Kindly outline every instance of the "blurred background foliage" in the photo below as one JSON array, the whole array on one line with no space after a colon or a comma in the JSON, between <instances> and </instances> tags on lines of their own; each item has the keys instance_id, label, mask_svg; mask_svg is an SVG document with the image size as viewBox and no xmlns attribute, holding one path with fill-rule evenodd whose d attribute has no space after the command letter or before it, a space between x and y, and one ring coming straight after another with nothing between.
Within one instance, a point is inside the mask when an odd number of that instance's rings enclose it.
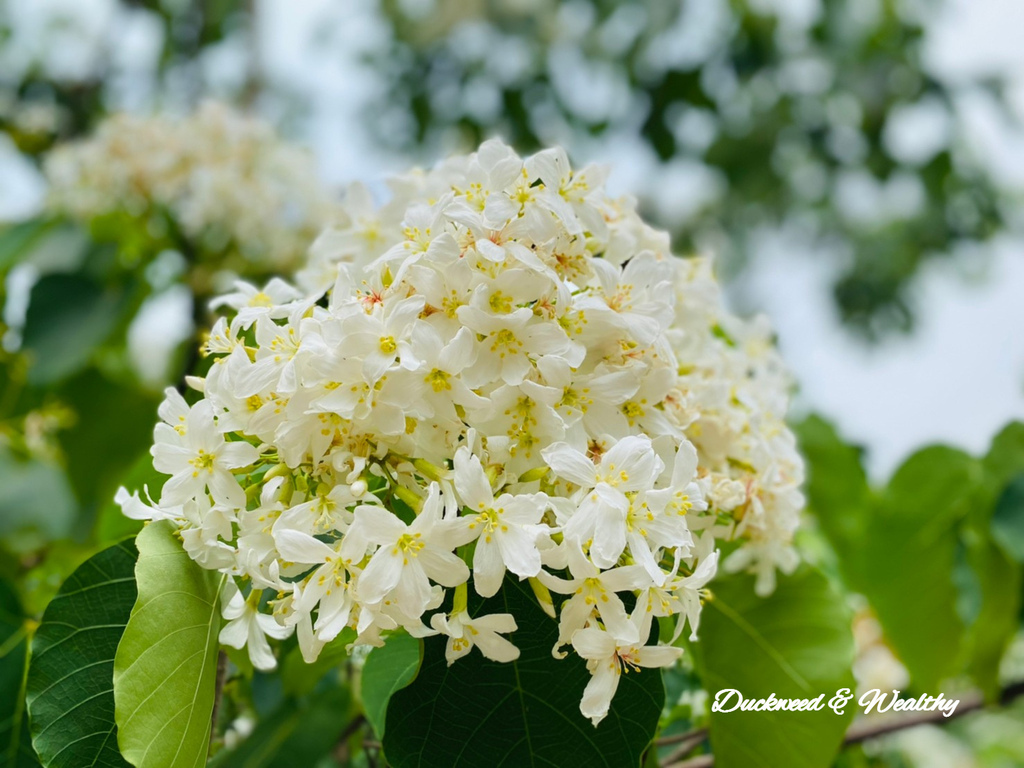
<instances>
[{"instance_id":1,"label":"blurred background foliage","mask_svg":"<svg viewBox=\"0 0 1024 768\"><path fill-rule=\"evenodd\" d=\"M646 215L672 231L680 251L715 252L726 277L744 274L768 231L785 229L831 264L833 303L848 329L869 342L914 329L914 280L929 259L962 259L967 245L1015 228L1016 193L996 180L964 130L963 95L982 93L1013 119L999 78L950 83L927 66L924 31L939 0L819 0L787 4L770 0L610 2L606 0L383 0L372 9L378 32L364 62L377 79L362 118L382 152L429 160L497 133L523 151L562 142L575 154L655 170L637 184ZM164 211L159 226L127 210L86 222L46 209L0 230L0 633L0 678L6 681L32 627L65 578L90 555L134 530L110 501L117 486L155 484L147 453L160 389L200 369L194 332L210 322L205 303L232 272L246 273L237 248L192 242ZM797 426L809 464L809 521L800 548L853 608L858 686L898 687L909 693L980 690L992 701L1006 684L1024 679L1021 594L1024 563L1024 427L1008 425L982 458L954 448L926 447L909 458L886 483L869 481L861 450L847 443L827 420L813 416ZM261 65L260 3L190 0L120 1L0 0L0 133L23 161L38 168L53 147L91 133L104 118L120 110L189 112L210 96L294 122L307 109L299 87L268 80ZM313 669L303 665L295 647L283 648L282 674L255 673L235 654L218 720L215 765L302 765L373 766L375 735L361 718L359 669L340 645ZM838 759L841 766L1024 765L1024 712L1019 701L1005 708L850 746ZM684 734L709 724L700 671L689 656L668 675L663 735ZM0 696L0 768L37 764L17 753L22 713ZM183 306L189 328L163 327L155 303ZM663 744L652 757L666 764L681 758L678 744ZM323 40L310 42L326 61L336 54ZM335 24L345 25L345 8L336 7ZM346 716L320 722L326 710Z\"/></svg>"},{"instance_id":2,"label":"blurred background foliage","mask_svg":"<svg viewBox=\"0 0 1024 768\"><path fill-rule=\"evenodd\" d=\"M923 61L923 24L939 5L930 1L840 0L795 4L805 10L793 16L767 0L610 2L606 0L501 0L418 2L384 1L394 43L371 58L388 79L376 112L381 137L399 147L472 146L496 132L524 151L560 142L574 147L589 141L632 142L638 137L680 186L697 187L686 206L656 187L643 196L650 215L674 233L680 251L716 252L725 271L735 271L756 254L758 239L768 227L790 226L823 253L839 261L833 296L845 324L869 337L912 327L913 307L906 288L925 259L949 255L961 243L987 239L1008 224L1004 199L964 140L957 105L957 90L929 72ZM1001 83L993 79L969 84L999 95Z\"/></svg>"},{"instance_id":3,"label":"blurred background foliage","mask_svg":"<svg viewBox=\"0 0 1024 768\"><path fill-rule=\"evenodd\" d=\"M226 0L120 0L83 5L44 0L42 13L17 0L4 0L0 7L0 127L23 153L37 158L57 142L84 135L125 98L126 81L145 75L171 102L197 103L212 87L204 62L204 53L247 32L252 4ZM151 55L139 57L132 45L141 35L158 39ZM113 25L124 48L105 38Z\"/></svg>"}]
</instances>

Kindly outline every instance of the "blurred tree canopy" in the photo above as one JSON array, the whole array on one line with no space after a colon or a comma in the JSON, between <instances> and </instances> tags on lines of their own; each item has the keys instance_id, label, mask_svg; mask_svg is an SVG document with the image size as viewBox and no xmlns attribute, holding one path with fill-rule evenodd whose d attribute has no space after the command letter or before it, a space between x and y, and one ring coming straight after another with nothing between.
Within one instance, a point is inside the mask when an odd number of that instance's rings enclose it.
<instances>
[{"instance_id":1,"label":"blurred tree canopy","mask_svg":"<svg viewBox=\"0 0 1024 768\"><path fill-rule=\"evenodd\" d=\"M940 4L889 0L814 0L803 4L760 0L573 0L496 0L413 2L382 0L393 44L371 58L389 83L376 110L381 140L406 148L471 145L496 132L524 151L548 144L632 146L639 138L670 177L688 185L696 201L676 205L674 195L649 184L642 197L650 215L673 231L679 248L709 250L723 256L725 269L734 270L753 256L766 228L783 226L837 261L833 296L843 321L870 338L887 331L910 329L914 317L907 287L923 261L948 254L960 244L988 239L1007 223L998 191L967 149L956 108L957 90L928 72L922 61L925 22ZM997 84L974 83L998 94Z\"/></svg>"},{"instance_id":2,"label":"blurred tree canopy","mask_svg":"<svg viewBox=\"0 0 1024 768\"><path fill-rule=\"evenodd\" d=\"M211 89L203 69L203 52L217 44L247 32L251 4L234 0L106 0L97 3L23 2L0 0L0 132L7 134L22 153L36 158L60 141L86 134L96 123L127 100L152 99L158 92L172 102L193 105ZM152 61L132 42L139 37L157 37Z\"/></svg>"}]
</instances>

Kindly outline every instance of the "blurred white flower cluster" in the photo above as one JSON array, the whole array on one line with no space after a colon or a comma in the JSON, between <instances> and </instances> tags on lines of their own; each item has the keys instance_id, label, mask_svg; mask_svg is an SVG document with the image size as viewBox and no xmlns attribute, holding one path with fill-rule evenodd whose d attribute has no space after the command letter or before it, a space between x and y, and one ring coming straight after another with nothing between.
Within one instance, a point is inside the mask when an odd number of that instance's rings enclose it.
<instances>
[{"instance_id":1,"label":"blurred white flower cluster","mask_svg":"<svg viewBox=\"0 0 1024 768\"><path fill-rule=\"evenodd\" d=\"M224 105L209 101L192 115L179 119L163 116L145 118L120 113L103 122L93 137L60 145L46 157L45 171L50 188L48 210L87 223L112 215L124 214L146 222L150 236L170 227L186 239L191 250L217 257L236 252L247 262L265 270L294 268L320 230L329 223L337 207L328 190L319 183L311 154L280 140L268 124L239 113Z\"/></svg>"},{"instance_id":2,"label":"blurred white flower cluster","mask_svg":"<svg viewBox=\"0 0 1024 768\"><path fill-rule=\"evenodd\" d=\"M796 565L790 541L799 517L802 464L783 420L788 384L763 323L746 324L725 312L708 262L672 257L667 236L644 225L629 201L609 198L598 167L573 172L560 149L522 159L500 142L487 142L477 153L395 181L392 201L378 210L361 187L347 196L348 222L321 235L296 288L276 279L261 290L246 284L218 301L235 312L215 325L204 349L216 358L206 379L191 382L203 394L194 406L169 389L153 450L156 469L170 476L157 503L120 492L124 512L133 518L174 520L193 559L233 577L223 642L247 647L257 667L275 663L267 639L296 631L307 660L349 626L360 643L381 644L383 633L400 627L417 636L446 634L449 664L475 647L489 659L515 660L513 615L469 613L468 584L484 598L497 594L506 575L528 580L542 608L558 620L557 658L570 649L586 659L593 676L580 707L596 724L605 716L623 671L674 663L681 649L651 644L653 619L675 617L674 635L696 631L706 585L717 569L720 541L734 551L727 563L757 571L760 591L772 589L775 570Z\"/></svg>"}]
</instances>

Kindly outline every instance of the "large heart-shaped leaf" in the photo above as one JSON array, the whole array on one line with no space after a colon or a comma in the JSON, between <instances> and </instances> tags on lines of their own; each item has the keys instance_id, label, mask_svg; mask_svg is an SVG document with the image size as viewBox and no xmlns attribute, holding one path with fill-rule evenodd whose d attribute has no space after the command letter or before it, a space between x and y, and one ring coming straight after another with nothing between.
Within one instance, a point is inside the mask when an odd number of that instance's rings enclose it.
<instances>
[{"instance_id":1,"label":"large heart-shaped leaf","mask_svg":"<svg viewBox=\"0 0 1024 768\"><path fill-rule=\"evenodd\" d=\"M361 674L360 682L363 706L366 717L379 737L383 737L385 730L387 706L394 693L407 685L414 679L420 667L422 651L421 641L402 632L389 637L384 647L374 648L368 655Z\"/></svg>"},{"instance_id":2,"label":"large heart-shaped leaf","mask_svg":"<svg viewBox=\"0 0 1024 768\"><path fill-rule=\"evenodd\" d=\"M624 768L639 766L642 754L652 741L665 697L660 670L647 670L623 676L608 716L596 728L579 713L579 702L590 676L582 659L572 654L564 660L555 660L550 652L557 639L557 624L540 609L528 585L508 578L499 594L486 600L470 598L470 614L512 613L519 629L509 636L522 653L517 662L505 663L491 662L476 651L448 666L445 660L445 637L426 638L422 666L413 683L393 695L388 706L383 747L389 763L397 768L476 768L480 766L527 767L577 765L593 768Z\"/></svg>"},{"instance_id":3,"label":"large heart-shaped leaf","mask_svg":"<svg viewBox=\"0 0 1024 768\"><path fill-rule=\"evenodd\" d=\"M705 686L713 700L719 690L736 689L747 699L768 698L773 692L777 698L813 699L823 693L826 704L840 688L853 688L851 618L840 597L819 572L806 568L791 576L780 578L775 592L763 599L754 593L754 578L748 575L733 575L717 579L712 586L714 598L706 604L700 627L700 667ZM832 763L854 710L848 704L842 717L830 710L805 712L713 712L710 717L710 737L716 768L756 766L762 768L825 768Z\"/></svg>"},{"instance_id":4,"label":"large heart-shaped leaf","mask_svg":"<svg viewBox=\"0 0 1024 768\"><path fill-rule=\"evenodd\" d=\"M28 719L25 709L25 677L28 648L28 629L18 600L12 589L4 582L0 581L0 768L39 768L40 764L31 746Z\"/></svg>"},{"instance_id":5,"label":"large heart-shaped leaf","mask_svg":"<svg viewBox=\"0 0 1024 768\"><path fill-rule=\"evenodd\" d=\"M202 568L187 556L171 524L164 522L147 525L137 538L139 556L136 568L138 598L116 654L114 672L115 711L121 754L136 768L190 768L206 764L215 694L218 641L220 625L219 595L223 579L220 574Z\"/></svg>"},{"instance_id":6,"label":"large heart-shaped leaf","mask_svg":"<svg viewBox=\"0 0 1024 768\"><path fill-rule=\"evenodd\" d=\"M28 710L31 716L34 747L46 768L77 768L85 765L109 768L127 768L117 746L114 716L113 671L115 652L136 599L134 571L137 553L132 542L120 542L89 559L70 576L47 607L33 641L27 688Z\"/></svg>"}]
</instances>

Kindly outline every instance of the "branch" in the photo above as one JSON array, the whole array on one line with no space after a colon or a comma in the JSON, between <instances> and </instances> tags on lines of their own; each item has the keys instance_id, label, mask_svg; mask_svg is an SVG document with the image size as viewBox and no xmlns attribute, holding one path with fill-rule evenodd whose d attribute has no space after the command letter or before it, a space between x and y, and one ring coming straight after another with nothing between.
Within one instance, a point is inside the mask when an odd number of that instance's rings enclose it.
<instances>
[{"instance_id":1,"label":"branch","mask_svg":"<svg viewBox=\"0 0 1024 768\"><path fill-rule=\"evenodd\" d=\"M348 759L348 741L355 733L367 723L365 715L361 714L355 716L338 739L335 746L334 755L335 759L339 762L346 762Z\"/></svg>"},{"instance_id":2,"label":"branch","mask_svg":"<svg viewBox=\"0 0 1024 768\"><path fill-rule=\"evenodd\" d=\"M940 711L914 713L909 715L887 718L872 718L855 722L846 733L843 744L846 746L859 743L891 733L912 728L924 724L941 724L984 708L986 703L981 693L975 692L963 696L955 711L948 718ZM679 760L685 753L679 754L679 749L669 755L663 768L711 768L714 764L714 756L710 754L702 755L686 760ZM1001 690L998 700L998 706L1005 706L1017 698L1024 695L1024 680L1009 685ZM691 749L704 739L701 731L693 731L689 733L660 740L659 745L687 741L684 745Z\"/></svg>"},{"instance_id":3,"label":"branch","mask_svg":"<svg viewBox=\"0 0 1024 768\"><path fill-rule=\"evenodd\" d=\"M679 734L675 734L659 738L654 742L658 746L667 746L693 740L699 738L701 740L707 736L707 728L696 729Z\"/></svg>"},{"instance_id":4,"label":"branch","mask_svg":"<svg viewBox=\"0 0 1024 768\"><path fill-rule=\"evenodd\" d=\"M679 744L678 748L674 750L666 756L665 761L668 765L681 760L708 737L708 730L705 728L693 730L685 733L670 736L657 740L656 745L663 746L674 744Z\"/></svg>"},{"instance_id":5,"label":"branch","mask_svg":"<svg viewBox=\"0 0 1024 768\"><path fill-rule=\"evenodd\" d=\"M221 650L218 655L217 664L215 690L215 695L211 718L210 745L212 748L217 732L217 722L219 717L224 688L226 681L228 669L228 659L225 652Z\"/></svg>"}]
</instances>

